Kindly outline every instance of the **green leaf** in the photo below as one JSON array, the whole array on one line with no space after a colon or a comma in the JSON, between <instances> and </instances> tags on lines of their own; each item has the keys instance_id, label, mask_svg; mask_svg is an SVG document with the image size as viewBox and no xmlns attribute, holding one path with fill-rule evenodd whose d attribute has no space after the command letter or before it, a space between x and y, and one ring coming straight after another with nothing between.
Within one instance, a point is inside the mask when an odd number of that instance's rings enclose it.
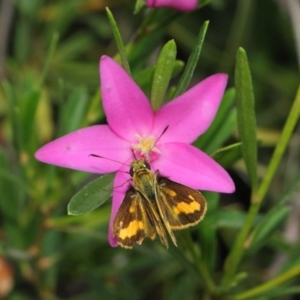
<instances>
[{"instance_id":1,"label":"green leaf","mask_svg":"<svg viewBox=\"0 0 300 300\"><path fill-rule=\"evenodd\" d=\"M35 117L41 95L41 91L37 89L33 89L27 92L29 93L19 98L18 105L20 109L21 113L22 131L23 143L27 150L30 143L34 137L32 134L36 125L35 121Z\"/></svg>"},{"instance_id":2,"label":"green leaf","mask_svg":"<svg viewBox=\"0 0 300 300\"><path fill-rule=\"evenodd\" d=\"M215 227L218 228L231 228L240 229L243 225L245 221L246 217L245 213L243 212L236 211L224 209L216 212Z\"/></svg>"},{"instance_id":3,"label":"green leaf","mask_svg":"<svg viewBox=\"0 0 300 300\"><path fill-rule=\"evenodd\" d=\"M141 62L143 62L149 57L150 57L157 47L164 35L166 28L165 30L166 25L163 25L162 27L157 30L152 31L148 33L145 35L140 36L139 41L138 43L133 44L133 43L128 45L126 49L127 49L129 55L128 56L129 61L132 69L136 69L141 68Z\"/></svg>"},{"instance_id":4,"label":"green leaf","mask_svg":"<svg viewBox=\"0 0 300 300\"><path fill-rule=\"evenodd\" d=\"M106 8L106 10L108 17L113 33L118 49L123 67L130 76L131 74L130 69L128 61L125 47L123 43L121 35L116 22L109 8Z\"/></svg>"},{"instance_id":5,"label":"green leaf","mask_svg":"<svg viewBox=\"0 0 300 300\"><path fill-rule=\"evenodd\" d=\"M282 195L277 203L276 207L277 206L280 206L285 204L287 200L289 200L293 193L295 193L300 187L300 174L298 174L287 189Z\"/></svg>"},{"instance_id":6,"label":"green leaf","mask_svg":"<svg viewBox=\"0 0 300 300\"><path fill-rule=\"evenodd\" d=\"M23 145L24 138L22 134L23 134L23 130L24 130L21 123L21 115L20 108L17 101L16 97L15 92L12 86L8 81L4 80L2 84L4 90L8 105L9 113L9 120L12 131L13 142L15 147L18 152L24 150L24 143Z\"/></svg>"},{"instance_id":7,"label":"green leaf","mask_svg":"<svg viewBox=\"0 0 300 300\"><path fill-rule=\"evenodd\" d=\"M205 192L204 195L207 201L209 208L203 220L197 228L198 232L198 236L201 246L201 257L212 270L215 265L217 257L217 232L214 226L216 217L216 213L218 210L220 194L211 192Z\"/></svg>"},{"instance_id":8,"label":"green leaf","mask_svg":"<svg viewBox=\"0 0 300 300\"><path fill-rule=\"evenodd\" d=\"M202 8L209 4L211 4L209 3L213 0L204 0L200 1L200 3L198 4L198 8Z\"/></svg>"},{"instance_id":9,"label":"green leaf","mask_svg":"<svg viewBox=\"0 0 300 300\"><path fill-rule=\"evenodd\" d=\"M238 130L242 145L242 151L245 162L250 179L251 185L255 191L257 188L257 148L256 127L256 123L254 105L254 98L251 75L245 49L239 48L237 52L235 74L236 97L237 109Z\"/></svg>"},{"instance_id":10,"label":"green leaf","mask_svg":"<svg viewBox=\"0 0 300 300\"><path fill-rule=\"evenodd\" d=\"M150 100L154 111L156 111L162 106L168 86L172 75L175 62L176 54L177 52L176 45L173 39L165 44L160 53L154 73L152 86Z\"/></svg>"},{"instance_id":11,"label":"green leaf","mask_svg":"<svg viewBox=\"0 0 300 300\"><path fill-rule=\"evenodd\" d=\"M221 147L226 140L231 136L233 130L236 126L236 110L232 107L234 102L235 96L235 89L231 88L226 91L217 113L210 127L204 134L200 136L194 144L198 148L203 150L208 153L211 153Z\"/></svg>"},{"instance_id":12,"label":"green leaf","mask_svg":"<svg viewBox=\"0 0 300 300\"><path fill-rule=\"evenodd\" d=\"M296 285L296 286L289 287L281 286L268 291L269 292L264 293L265 298L268 299L289 299L285 297L282 296L293 295L300 295L300 287ZM290 297L290 299L295 299L295 297Z\"/></svg>"},{"instance_id":13,"label":"green leaf","mask_svg":"<svg viewBox=\"0 0 300 300\"><path fill-rule=\"evenodd\" d=\"M280 162L287 147L293 132L298 121L300 117L300 87L299 85L296 96L294 100L288 116L287 118L280 137L277 144L268 167L258 191L256 197L262 201L267 192L277 170Z\"/></svg>"},{"instance_id":14,"label":"green leaf","mask_svg":"<svg viewBox=\"0 0 300 300\"><path fill-rule=\"evenodd\" d=\"M256 228L254 232L249 249L252 254L256 251L257 251L259 247L267 242L268 238L272 236L272 234L283 222L289 214L290 212L290 207L282 207L279 209L273 210L265 216L263 217L261 221Z\"/></svg>"},{"instance_id":15,"label":"green leaf","mask_svg":"<svg viewBox=\"0 0 300 300\"><path fill-rule=\"evenodd\" d=\"M235 109L231 109L228 114L227 117L222 126L220 126L218 131L216 133L211 141L206 147L205 151L208 153L211 153L222 146L223 143L227 141L232 134L233 131L236 126L236 111Z\"/></svg>"},{"instance_id":16,"label":"green leaf","mask_svg":"<svg viewBox=\"0 0 300 300\"><path fill-rule=\"evenodd\" d=\"M155 70L155 65L154 67L153 65L148 67L138 71L139 72L134 73L133 78L134 80L144 92L148 95L150 95L151 86L151 82L153 79L154 72ZM174 66L171 78L178 76L181 72L184 66L183 62L179 60L175 60L174 65ZM167 99L164 100L168 101L169 99L169 95L167 95Z\"/></svg>"},{"instance_id":17,"label":"green leaf","mask_svg":"<svg viewBox=\"0 0 300 300\"><path fill-rule=\"evenodd\" d=\"M281 225L284 220L288 215L290 211L290 207L283 205L289 200L293 193L299 189L300 183L300 179L299 175L295 177L290 186L282 195L276 203L276 205L272 207L261 220L257 225L251 234L252 238L249 250L252 253L258 250L265 238L269 236Z\"/></svg>"},{"instance_id":18,"label":"green leaf","mask_svg":"<svg viewBox=\"0 0 300 300\"><path fill-rule=\"evenodd\" d=\"M146 95L150 95L151 87L151 82L153 78L153 75L155 70L155 66L153 65L150 66L138 71L133 74L133 78L134 80L138 85L145 93Z\"/></svg>"},{"instance_id":19,"label":"green leaf","mask_svg":"<svg viewBox=\"0 0 300 300\"><path fill-rule=\"evenodd\" d=\"M139 12L145 5L145 4L144 0L137 0L135 4L134 14L140 13Z\"/></svg>"},{"instance_id":20,"label":"green leaf","mask_svg":"<svg viewBox=\"0 0 300 300\"><path fill-rule=\"evenodd\" d=\"M58 136L60 136L78 129L81 125L84 120L89 100L87 90L84 88L80 87L75 89L66 103L61 103L61 113L59 121L59 125Z\"/></svg>"},{"instance_id":21,"label":"green leaf","mask_svg":"<svg viewBox=\"0 0 300 300\"><path fill-rule=\"evenodd\" d=\"M84 117L83 122L83 126L88 126L91 124L99 123L99 120L103 120L105 119L105 115L102 103L102 98L98 89L96 92L90 100L88 104L87 111Z\"/></svg>"},{"instance_id":22,"label":"green leaf","mask_svg":"<svg viewBox=\"0 0 300 300\"><path fill-rule=\"evenodd\" d=\"M3 220L7 217L7 220L16 220L18 218L23 197L22 196L26 194L26 196L30 195L30 190L25 181L17 172L15 167L15 172L12 172L9 159L8 159L4 152L0 147L0 189L1 193L0 202L0 209Z\"/></svg>"},{"instance_id":23,"label":"green leaf","mask_svg":"<svg viewBox=\"0 0 300 300\"><path fill-rule=\"evenodd\" d=\"M242 157L241 147L241 143L236 143L222 148L213 153L211 156L215 160L225 168L227 168L233 165L236 161Z\"/></svg>"},{"instance_id":24,"label":"green leaf","mask_svg":"<svg viewBox=\"0 0 300 300\"><path fill-rule=\"evenodd\" d=\"M83 54L94 45L93 42L94 42L92 38L84 32L78 32L65 39L62 39L59 44L55 50L55 63L62 63L74 61L74 60L78 62L78 57ZM52 55L51 51L54 51L50 48L48 56ZM55 45L50 44L52 45L50 47L54 47ZM51 59L51 57L50 56L47 60ZM54 36L53 38L58 38L58 36L56 37ZM46 61L46 65L45 68L47 66L47 62Z\"/></svg>"},{"instance_id":25,"label":"green leaf","mask_svg":"<svg viewBox=\"0 0 300 300\"><path fill-rule=\"evenodd\" d=\"M82 215L91 211L95 209L101 205L111 197L113 185L113 181L115 174L108 174L102 176L88 184L75 195L73 196L68 205L68 215Z\"/></svg>"},{"instance_id":26,"label":"green leaf","mask_svg":"<svg viewBox=\"0 0 300 300\"><path fill-rule=\"evenodd\" d=\"M53 35L51 40L49 49L47 54L47 58L39 81L39 86L42 86L44 82L49 71L50 64L53 58L57 45L59 39L59 35L56 31Z\"/></svg>"},{"instance_id":27,"label":"green leaf","mask_svg":"<svg viewBox=\"0 0 300 300\"><path fill-rule=\"evenodd\" d=\"M188 60L186 67L183 74L173 95L173 99L174 98L183 93L187 88L193 75L195 69L197 65L206 33L209 23L209 21L206 21L200 29L195 45Z\"/></svg>"},{"instance_id":28,"label":"green leaf","mask_svg":"<svg viewBox=\"0 0 300 300\"><path fill-rule=\"evenodd\" d=\"M285 284L291 280L300 276L300 265L297 265L292 268L291 268L287 271L274 277L259 285L256 285L255 287L240 293L234 296L233 295L233 299L239 300L246 299L259 299L258 296L263 295L268 292L273 290Z\"/></svg>"}]
</instances>

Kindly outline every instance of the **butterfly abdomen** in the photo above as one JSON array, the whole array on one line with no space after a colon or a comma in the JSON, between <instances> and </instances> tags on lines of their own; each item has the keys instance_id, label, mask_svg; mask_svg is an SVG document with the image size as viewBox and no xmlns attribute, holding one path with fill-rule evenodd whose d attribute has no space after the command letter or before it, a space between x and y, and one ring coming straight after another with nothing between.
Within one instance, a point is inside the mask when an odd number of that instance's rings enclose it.
<instances>
[{"instance_id":1,"label":"butterfly abdomen","mask_svg":"<svg viewBox=\"0 0 300 300\"><path fill-rule=\"evenodd\" d=\"M152 173L148 171L140 170L140 172L137 172L133 178L133 182L134 188L140 192L148 201L152 203L152 204L156 202L156 194L155 185L156 181L155 178Z\"/></svg>"}]
</instances>

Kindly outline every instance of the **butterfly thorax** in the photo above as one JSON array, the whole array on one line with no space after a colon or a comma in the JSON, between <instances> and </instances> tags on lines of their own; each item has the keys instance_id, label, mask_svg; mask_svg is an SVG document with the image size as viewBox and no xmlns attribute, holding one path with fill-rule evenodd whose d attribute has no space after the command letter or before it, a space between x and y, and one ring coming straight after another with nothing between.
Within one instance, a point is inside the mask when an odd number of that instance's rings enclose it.
<instances>
[{"instance_id":1,"label":"butterfly thorax","mask_svg":"<svg viewBox=\"0 0 300 300\"><path fill-rule=\"evenodd\" d=\"M150 171L150 165L142 159L134 161L131 165L131 169L130 172L132 176L132 180L134 188L140 192L146 199L152 203L155 203L155 196L156 198L155 192L156 180L155 173L154 173Z\"/></svg>"}]
</instances>

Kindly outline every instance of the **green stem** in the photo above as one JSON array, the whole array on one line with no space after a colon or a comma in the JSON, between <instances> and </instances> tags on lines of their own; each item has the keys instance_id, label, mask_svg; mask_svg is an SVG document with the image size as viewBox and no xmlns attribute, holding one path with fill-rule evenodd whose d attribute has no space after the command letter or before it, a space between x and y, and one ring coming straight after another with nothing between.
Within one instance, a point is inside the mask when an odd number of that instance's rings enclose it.
<instances>
[{"instance_id":1,"label":"green stem","mask_svg":"<svg viewBox=\"0 0 300 300\"><path fill-rule=\"evenodd\" d=\"M267 192L276 171L287 146L292 134L300 115L300 86L299 86L296 97L285 125L277 145L266 173L260 186L258 190L257 195L258 199L262 202L263 199Z\"/></svg>"},{"instance_id":2,"label":"green stem","mask_svg":"<svg viewBox=\"0 0 300 300\"><path fill-rule=\"evenodd\" d=\"M233 297L233 299L238 300L249 299L262 294L274 288L278 288L278 286L286 282L296 276L300 274L300 265L297 266L282 274L272 279L265 283L247 291L237 295Z\"/></svg>"},{"instance_id":3,"label":"green stem","mask_svg":"<svg viewBox=\"0 0 300 300\"><path fill-rule=\"evenodd\" d=\"M246 242L246 240L252 227L261 205L268 190L289 141L300 115L300 86L299 86L296 97L293 104L279 140L276 147L267 170L265 175L257 191L252 193L251 206L245 222L239 234L225 263L225 268L224 276L222 280L223 284L228 284L236 272L245 251L250 245L251 241Z\"/></svg>"}]
</instances>

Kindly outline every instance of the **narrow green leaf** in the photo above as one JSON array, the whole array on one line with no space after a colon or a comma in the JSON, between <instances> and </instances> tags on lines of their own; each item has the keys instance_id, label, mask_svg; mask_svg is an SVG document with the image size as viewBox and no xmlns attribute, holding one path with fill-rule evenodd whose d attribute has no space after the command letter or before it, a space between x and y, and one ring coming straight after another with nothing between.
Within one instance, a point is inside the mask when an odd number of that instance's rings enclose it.
<instances>
[{"instance_id":1,"label":"narrow green leaf","mask_svg":"<svg viewBox=\"0 0 300 300\"><path fill-rule=\"evenodd\" d=\"M236 127L237 122L236 121L236 109L232 108L228 113L227 117L222 126L219 127L219 129L214 136L210 143L204 148L207 153L211 153L222 146L230 137L231 136L233 131Z\"/></svg>"},{"instance_id":2,"label":"narrow green leaf","mask_svg":"<svg viewBox=\"0 0 300 300\"><path fill-rule=\"evenodd\" d=\"M299 86L296 97L294 101L278 142L275 149L269 165L258 190L256 192L252 197L252 202L244 225L238 235L225 262L225 270L222 281L224 283L229 283L232 277L233 277L245 251L244 250L245 246L245 242L252 227L255 219L258 213L260 207L267 192L278 167L285 150L299 118L300 114L300 88Z\"/></svg>"},{"instance_id":3,"label":"narrow green leaf","mask_svg":"<svg viewBox=\"0 0 300 300\"><path fill-rule=\"evenodd\" d=\"M291 287L281 286L268 291L269 292L264 293L264 298L262 299L278 299L276 300L284 299L288 299L287 297L283 297L283 296L292 295L300 295L300 287L295 282L296 286ZM288 297L291 299L296 298L294 297Z\"/></svg>"},{"instance_id":4,"label":"narrow green leaf","mask_svg":"<svg viewBox=\"0 0 300 300\"><path fill-rule=\"evenodd\" d=\"M61 108L61 113L59 121L59 125L58 136L62 136L62 135L73 131L78 129L86 116L86 112L89 100L87 90L84 88L80 87L75 89L66 103L62 103Z\"/></svg>"},{"instance_id":5,"label":"narrow green leaf","mask_svg":"<svg viewBox=\"0 0 300 300\"><path fill-rule=\"evenodd\" d=\"M198 61L201 51L203 43L209 23L210 22L206 20L200 29L195 45L188 60L186 67L182 76L174 93L173 98L174 98L183 93L187 88L193 75L195 69L197 65Z\"/></svg>"},{"instance_id":6,"label":"narrow green leaf","mask_svg":"<svg viewBox=\"0 0 300 300\"><path fill-rule=\"evenodd\" d=\"M52 37L50 44L49 50L48 50L46 62L43 69L39 82L39 86L41 86L44 82L48 73L50 64L54 54L59 38L59 34L56 32L55 32Z\"/></svg>"},{"instance_id":7,"label":"narrow green leaf","mask_svg":"<svg viewBox=\"0 0 300 300\"><path fill-rule=\"evenodd\" d=\"M296 125L299 119L300 115L300 85L297 91L297 93L290 111L278 142L275 149L268 167L258 191L256 196L262 201L269 188L270 185L280 163L283 155L289 142Z\"/></svg>"},{"instance_id":8,"label":"narrow green leaf","mask_svg":"<svg viewBox=\"0 0 300 300\"><path fill-rule=\"evenodd\" d=\"M300 174L298 174L287 189L282 195L278 202L279 203L275 206L281 206L285 204L287 200L289 200L293 193L297 191L300 187Z\"/></svg>"},{"instance_id":9,"label":"narrow green leaf","mask_svg":"<svg viewBox=\"0 0 300 300\"><path fill-rule=\"evenodd\" d=\"M246 217L245 213L243 212L236 211L223 209L216 212L215 217L215 228L229 228L240 229L243 225L245 221Z\"/></svg>"},{"instance_id":10,"label":"narrow green leaf","mask_svg":"<svg viewBox=\"0 0 300 300\"><path fill-rule=\"evenodd\" d=\"M256 127L256 123L254 105L254 98L251 75L248 62L246 53L244 49L239 48L237 52L235 74L236 97L237 109L237 114L238 128L240 137L242 144L242 151L245 162L250 179L252 188L255 190L257 189L257 148Z\"/></svg>"},{"instance_id":11,"label":"narrow green leaf","mask_svg":"<svg viewBox=\"0 0 300 300\"><path fill-rule=\"evenodd\" d=\"M27 150L30 143L30 142L34 138L32 134L33 131L35 126L36 126L35 121L35 117L38 106L40 99L41 94L41 90L40 90L33 88L29 93L27 97L24 94L25 98L23 99L19 99L19 106L22 113L21 117L22 127L22 136L24 140L23 143Z\"/></svg>"},{"instance_id":12,"label":"narrow green leaf","mask_svg":"<svg viewBox=\"0 0 300 300\"><path fill-rule=\"evenodd\" d=\"M128 61L125 47L123 43L121 35L116 22L113 16L113 15L109 9L110 8L106 8L106 10L108 17L113 33L118 49L121 59L123 67L130 76L131 74L130 69Z\"/></svg>"},{"instance_id":13,"label":"narrow green leaf","mask_svg":"<svg viewBox=\"0 0 300 300\"><path fill-rule=\"evenodd\" d=\"M206 262L210 269L212 270L215 265L217 257L217 232L214 225L215 225L216 213L218 210L220 194L211 192L205 192L204 195L206 199L209 204L209 208L204 219L199 226L197 226L198 233L198 237L200 242L201 248L201 254L202 260Z\"/></svg>"},{"instance_id":14,"label":"narrow green leaf","mask_svg":"<svg viewBox=\"0 0 300 300\"><path fill-rule=\"evenodd\" d=\"M172 74L172 78L178 76L182 71L185 65L185 63L184 62L180 60L176 60L174 64L173 72Z\"/></svg>"},{"instance_id":15,"label":"narrow green leaf","mask_svg":"<svg viewBox=\"0 0 300 300\"><path fill-rule=\"evenodd\" d=\"M234 161L235 162L242 157L241 147L241 143L236 143L222 148L214 152L211 156L215 160L225 168L227 168L233 165Z\"/></svg>"},{"instance_id":16,"label":"narrow green leaf","mask_svg":"<svg viewBox=\"0 0 300 300\"><path fill-rule=\"evenodd\" d=\"M115 174L108 174L100 177L93 181L88 184L75 195L73 196L68 205L68 215L82 215L91 211L95 209L101 205L111 197L113 185L113 181Z\"/></svg>"},{"instance_id":17,"label":"narrow green leaf","mask_svg":"<svg viewBox=\"0 0 300 300\"><path fill-rule=\"evenodd\" d=\"M233 130L236 126L236 111L233 107L235 96L235 90L232 88L226 91L217 113L211 125L207 131L197 139L194 145L208 153L212 153L212 152L217 150L231 135Z\"/></svg>"},{"instance_id":18,"label":"narrow green leaf","mask_svg":"<svg viewBox=\"0 0 300 300\"><path fill-rule=\"evenodd\" d=\"M284 284L285 284L292 279L299 277L300 273L300 265L297 265L285 272L267 281L260 285L256 286L253 288L245 291L232 297L232 299L238 300L247 299L258 299L258 296L262 295Z\"/></svg>"},{"instance_id":19,"label":"narrow green leaf","mask_svg":"<svg viewBox=\"0 0 300 300\"><path fill-rule=\"evenodd\" d=\"M16 167L14 170L14 174L11 169L11 163L8 158L6 154L2 148L0 148L0 189L1 193L0 202L0 209L3 222L5 218L11 219L12 220L16 220L18 217L20 205L22 197L19 196L27 194L26 196L30 195L30 190L24 179L16 172Z\"/></svg>"},{"instance_id":20,"label":"narrow green leaf","mask_svg":"<svg viewBox=\"0 0 300 300\"><path fill-rule=\"evenodd\" d=\"M139 12L145 5L145 4L144 0L137 0L135 4L134 14L140 13Z\"/></svg>"},{"instance_id":21,"label":"narrow green leaf","mask_svg":"<svg viewBox=\"0 0 300 300\"><path fill-rule=\"evenodd\" d=\"M150 95L153 76L155 70L155 66L153 65L150 66L145 68L134 73L133 78L134 80L138 85L145 93L146 95Z\"/></svg>"},{"instance_id":22,"label":"narrow green leaf","mask_svg":"<svg viewBox=\"0 0 300 300\"><path fill-rule=\"evenodd\" d=\"M26 194L30 195L30 189L26 183L20 178L17 176L13 174L12 174L10 170L3 170L3 165L1 165L2 167L0 170L0 187L3 184L3 188L0 190L6 192L9 190L8 185L12 185L13 187L13 189L22 189L22 191L28 193ZM9 199L9 197L6 197L2 194L1 200ZM12 202L12 201L11 201L7 203L10 207ZM4 185L3 182L4 182L5 182Z\"/></svg>"},{"instance_id":23,"label":"narrow green leaf","mask_svg":"<svg viewBox=\"0 0 300 300\"><path fill-rule=\"evenodd\" d=\"M152 31L146 35L141 35L139 38L139 42L134 44L129 44L126 49L130 54L128 57L132 69L140 68L140 65L143 60L144 62L146 58L150 57L154 50L157 49L157 45L160 43L162 38L164 37L166 24L162 27L157 30ZM153 11L156 12L156 10Z\"/></svg>"},{"instance_id":24,"label":"narrow green leaf","mask_svg":"<svg viewBox=\"0 0 300 300\"><path fill-rule=\"evenodd\" d=\"M200 3L198 4L198 8L202 8L209 4L211 1L212 0L204 0L200 1Z\"/></svg>"},{"instance_id":25,"label":"narrow green leaf","mask_svg":"<svg viewBox=\"0 0 300 300\"><path fill-rule=\"evenodd\" d=\"M290 212L290 207L281 207L280 209L272 210L272 212L263 217L261 221L254 231L254 235L251 240L251 244L249 248L250 253L254 254L253 253L258 250L258 249L261 245L266 243L268 239L268 237L271 237L273 232L278 228L289 214Z\"/></svg>"},{"instance_id":26,"label":"narrow green leaf","mask_svg":"<svg viewBox=\"0 0 300 300\"><path fill-rule=\"evenodd\" d=\"M9 113L9 117L10 125L12 129L12 133L13 141L15 147L18 152L24 150L24 143L23 145L24 138L22 135L23 131L22 129L20 108L18 104L14 90L12 86L8 81L4 80L2 84L4 90L8 105Z\"/></svg>"},{"instance_id":27,"label":"narrow green leaf","mask_svg":"<svg viewBox=\"0 0 300 300\"><path fill-rule=\"evenodd\" d=\"M151 91L151 83L153 79L155 68L156 67L152 65L137 72L132 76L134 80L144 92L148 95L150 95ZM171 78L178 76L181 72L184 66L183 62L179 60L175 60L174 65L174 66ZM164 100L168 101L169 99L169 95L166 95L167 99Z\"/></svg>"},{"instance_id":28,"label":"narrow green leaf","mask_svg":"<svg viewBox=\"0 0 300 300\"><path fill-rule=\"evenodd\" d=\"M59 45L55 51L55 63L64 63L68 62L70 63L76 61L78 62L78 57L79 57L88 51L93 47L94 43L93 39L88 35L84 32L79 31L73 34L67 38L62 39L59 44Z\"/></svg>"},{"instance_id":29,"label":"narrow green leaf","mask_svg":"<svg viewBox=\"0 0 300 300\"><path fill-rule=\"evenodd\" d=\"M105 119L105 115L102 103L102 98L98 89L93 96L88 102L88 104L87 111L83 119L83 127L91 125L89 124L94 124L98 122L100 121L98 120L103 120ZM99 100L100 98L100 102Z\"/></svg>"},{"instance_id":30,"label":"narrow green leaf","mask_svg":"<svg viewBox=\"0 0 300 300\"><path fill-rule=\"evenodd\" d=\"M152 86L150 100L154 111L156 111L162 106L168 86L172 75L175 62L176 52L177 54L176 45L173 39L164 45L160 53L154 73Z\"/></svg>"},{"instance_id":31,"label":"narrow green leaf","mask_svg":"<svg viewBox=\"0 0 300 300\"><path fill-rule=\"evenodd\" d=\"M264 240L264 238L271 234L282 222L287 216L290 211L290 207L284 206L290 198L294 192L298 190L300 185L300 176L298 175L293 181L290 186L282 195L276 203L276 205L272 207L261 220L257 225L251 234L252 238L251 243L248 250L252 253L255 251L257 251Z\"/></svg>"}]
</instances>

